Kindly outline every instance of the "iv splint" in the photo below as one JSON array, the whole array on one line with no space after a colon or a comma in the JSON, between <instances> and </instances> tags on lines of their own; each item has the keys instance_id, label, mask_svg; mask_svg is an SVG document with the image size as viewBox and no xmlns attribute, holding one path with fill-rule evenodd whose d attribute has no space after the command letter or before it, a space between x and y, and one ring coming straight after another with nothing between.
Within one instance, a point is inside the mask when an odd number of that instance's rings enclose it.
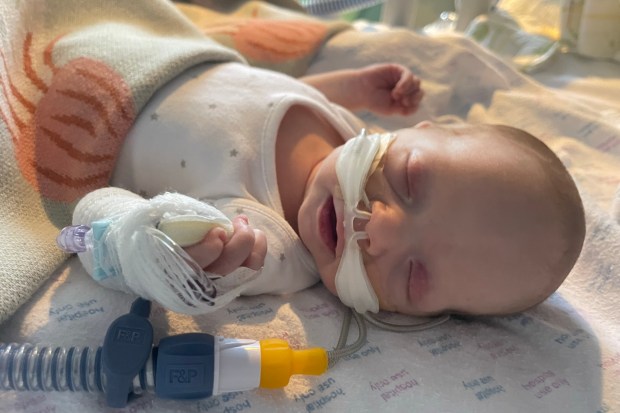
<instances>
[{"instance_id":1,"label":"iv splint","mask_svg":"<svg viewBox=\"0 0 620 413\"><path fill-rule=\"evenodd\" d=\"M371 216L369 212L358 209L359 203L363 202L366 208L370 211L370 203L365 192L365 188L368 178L378 167L390 144L395 138L394 133L387 133L367 135L366 131L362 130L361 134L346 142L336 162L336 171L344 202L344 233L345 241L343 253L338 268L335 281L338 295L343 303L361 313L371 312L375 313L379 311L378 299L370 282L364 266L361 250L357 241L369 237L364 231L355 231L354 226L355 219L369 220Z\"/></svg>"},{"instance_id":2,"label":"iv splint","mask_svg":"<svg viewBox=\"0 0 620 413\"><path fill-rule=\"evenodd\" d=\"M178 193L165 193L148 200L118 188L108 188L101 194L89 194L83 200L82 214L98 217L93 221L64 228L57 239L59 247L68 252L76 252L88 273L99 283L106 287L133 293L143 298L156 301L172 311L188 314L201 314L221 308L241 294L244 284L258 277L261 272L242 267L236 271L237 283L230 283L225 277L204 271L185 251L184 247L200 241L210 229L217 226L232 235L233 227L231 221L218 209L206 203Z\"/></svg>"}]
</instances>

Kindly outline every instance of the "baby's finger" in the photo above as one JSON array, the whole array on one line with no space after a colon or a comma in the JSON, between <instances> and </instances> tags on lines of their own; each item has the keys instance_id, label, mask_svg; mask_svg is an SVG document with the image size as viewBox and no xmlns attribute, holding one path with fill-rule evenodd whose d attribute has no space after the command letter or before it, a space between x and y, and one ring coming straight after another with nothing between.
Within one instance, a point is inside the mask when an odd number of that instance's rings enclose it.
<instances>
[{"instance_id":1,"label":"baby's finger","mask_svg":"<svg viewBox=\"0 0 620 413\"><path fill-rule=\"evenodd\" d=\"M215 261L219 257L223 250L227 237L226 233L222 228L216 227L209 231L205 237L198 243L184 248L185 250L190 256L201 268L205 268Z\"/></svg>"},{"instance_id":2,"label":"baby's finger","mask_svg":"<svg viewBox=\"0 0 620 413\"><path fill-rule=\"evenodd\" d=\"M211 272L222 275L229 274L241 266L246 260L254 248L255 236L253 229L247 225L247 218L241 219L239 217L233 220L234 233L226 244L219 258L205 269Z\"/></svg>"},{"instance_id":3,"label":"baby's finger","mask_svg":"<svg viewBox=\"0 0 620 413\"><path fill-rule=\"evenodd\" d=\"M425 95L425 92L422 90L420 90L412 96L412 106L413 106L417 107Z\"/></svg>"},{"instance_id":4,"label":"baby's finger","mask_svg":"<svg viewBox=\"0 0 620 413\"><path fill-rule=\"evenodd\" d=\"M422 99L425 93L421 90L417 90L415 93L409 94L405 96L403 96L402 101L403 106L408 107L413 107L418 105Z\"/></svg>"},{"instance_id":5,"label":"baby's finger","mask_svg":"<svg viewBox=\"0 0 620 413\"><path fill-rule=\"evenodd\" d=\"M249 268L254 270L258 270L263 267L267 251L267 242L265 234L260 230L254 228L255 240L254 247L250 255L247 259L242 265Z\"/></svg>"},{"instance_id":6,"label":"baby's finger","mask_svg":"<svg viewBox=\"0 0 620 413\"><path fill-rule=\"evenodd\" d=\"M420 89L417 93L404 97L402 101L401 112L404 115L408 115L413 113L417 110L422 99L425 93Z\"/></svg>"},{"instance_id":7,"label":"baby's finger","mask_svg":"<svg viewBox=\"0 0 620 413\"><path fill-rule=\"evenodd\" d=\"M420 88L420 79L416 77L409 73L407 75L403 76L395 86L392 91L392 98L396 99L416 93Z\"/></svg>"}]
</instances>

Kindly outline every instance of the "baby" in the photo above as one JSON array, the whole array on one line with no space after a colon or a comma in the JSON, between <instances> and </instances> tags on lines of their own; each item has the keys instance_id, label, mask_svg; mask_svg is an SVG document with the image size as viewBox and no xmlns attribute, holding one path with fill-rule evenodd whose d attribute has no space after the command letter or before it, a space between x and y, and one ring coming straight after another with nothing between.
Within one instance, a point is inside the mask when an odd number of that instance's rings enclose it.
<instances>
[{"instance_id":1,"label":"baby","mask_svg":"<svg viewBox=\"0 0 620 413\"><path fill-rule=\"evenodd\" d=\"M380 64L297 79L235 63L196 66L160 89L146 106L126 140L111 183L150 198L168 189L209 202L233 219L233 234L215 227L198 243L184 249L207 272L223 275L233 274L242 267L262 271L263 280L247 293L288 292L306 288L317 281L317 271L326 288L337 296L336 276L345 245L345 206L335 167L344 144L366 126L351 111L368 110L381 114L412 114L424 97L419 80L407 68L394 64ZM364 185L366 200L357 207L368 211L367 218L354 220L354 229L367 235L358 242L367 279L381 309L415 315L429 315L447 312L475 314L502 314L520 311L540 303L558 288L573 266L581 250L585 229L583 208L575 184L557 157L540 141L524 131L501 125L441 125L426 121L396 132Z\"/></svg>"}]
</instances>

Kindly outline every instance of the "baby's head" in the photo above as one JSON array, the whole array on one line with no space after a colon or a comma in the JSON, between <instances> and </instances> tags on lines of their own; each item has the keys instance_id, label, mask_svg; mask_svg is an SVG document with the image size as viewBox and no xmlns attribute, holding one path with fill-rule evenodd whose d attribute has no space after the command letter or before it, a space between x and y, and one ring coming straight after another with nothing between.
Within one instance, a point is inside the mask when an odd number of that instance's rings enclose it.
<instances>
[{"instance_id":1,"label":"baby's head","mask_svg":"<svg viewBox=\"0 0 620 413\"><path fill-rule=\"evenodd\" d=\"M546 145L526 132L511 127L495 125L469 125L445 126L424 122L415 127L398 131L382 160L383 165L369 177L365 188L371 207L371 219L355 221L356 230L365 230L369 239L359 241L367 275L383 310L419 315L453 312L473 314L502 314L520 311L540 303L558 288L573 266L581 250L585 232L584 212L576 186L560 161ZM317 166L310 177L298 216L300 237L314 257L324 285L336 295L335 278L344 247L343 226L344 207L335 169L337 157L342 148L337 148Z\"/></svg>"}]
</instances>

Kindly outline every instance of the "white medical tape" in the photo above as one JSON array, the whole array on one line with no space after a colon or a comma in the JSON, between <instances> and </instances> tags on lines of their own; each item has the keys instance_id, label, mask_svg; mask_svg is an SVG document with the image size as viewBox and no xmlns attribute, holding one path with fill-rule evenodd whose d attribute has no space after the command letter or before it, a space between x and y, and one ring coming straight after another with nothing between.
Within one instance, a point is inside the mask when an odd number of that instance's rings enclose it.
<instances>
[{"instance_id":1,"label":"white medical tape","mask_svg":"<svg viewBox=\"0 0 620 413\"><path fill-rule=\"evenodd\" d=\"M379 312L379 305L377 296L371 284L365 269L361 250L357 241L369 237L364 231L354 231L354 222L355 218L370 219L370 213L358 209L359 203L363 201L370 210L365 192L365 187L369 176L374 172L395 136L391 133L374 134L368 135L363 129L359 135L347 141L341 151L336 162L336 172L344 203L344 250L337 271L335 281L336 289L339 297L344 304L355 309L358 313L373 312Z\"/></svg>"}]
</instances>

